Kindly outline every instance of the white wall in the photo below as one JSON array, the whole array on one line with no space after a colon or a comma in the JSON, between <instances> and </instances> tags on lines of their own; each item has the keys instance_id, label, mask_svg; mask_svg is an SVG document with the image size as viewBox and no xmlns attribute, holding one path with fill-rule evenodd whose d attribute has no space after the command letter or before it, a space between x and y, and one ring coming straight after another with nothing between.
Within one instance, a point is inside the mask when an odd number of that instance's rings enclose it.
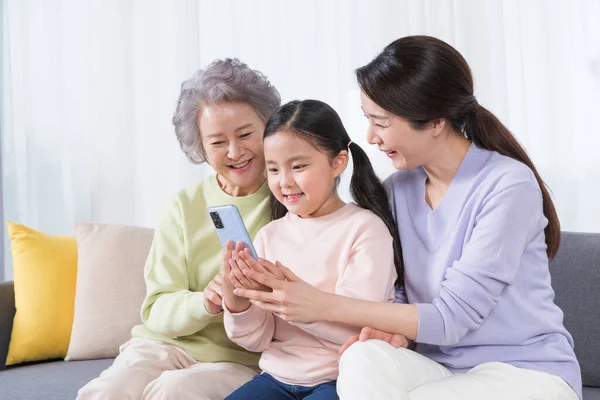
<instances>
[{"instance_id":1,"label":"white wall","mask_svg":"<svg viewBox=\"0 0 600 400\"><path fill-rule=\"evenodd\" d=\"M237 57L267 74L280 91L284 100L314 98L329 102L340 114L354 141L365 146L366 122L362 116L353 69L368 62L392 40L408 34L429 34L448 41L462 52L474 71L477 99L501 118L524 144L552 191L564 229L600 232L600 211L595 204L600 192L595 182L600 181L600 136L593 118L600 108L600 3L594 0L564 1L436 1L432 0L264 1L52 0L4 0L8 6L7 46L2 59L8 70L1 83L6 117L3 123L3 159L4 217L31 225L50 233L72 233L72 222L80 220L151 226L164 200L177 189L204 177L208 169L189 164L179 149L170 123L181 82L217 57ZM366 148L382 178L393 172L389 161L373 148Z\"/></svg>"}]
</instances>

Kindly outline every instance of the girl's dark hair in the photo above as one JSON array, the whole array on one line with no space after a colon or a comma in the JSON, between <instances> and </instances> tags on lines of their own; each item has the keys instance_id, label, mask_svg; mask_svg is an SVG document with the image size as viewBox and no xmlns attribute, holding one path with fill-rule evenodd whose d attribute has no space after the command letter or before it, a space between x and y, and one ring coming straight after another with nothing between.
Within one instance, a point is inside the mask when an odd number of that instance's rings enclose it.
<instances>
[{"instance_id":1,"label":"girl's dark hair","mask_svg":"<svg viewBox=\"0 0 600 400\"><path fill-rule=\"evenodd\" d=\"M334 109L325 103L317 100L306 100L302 101L294 100L280 107L267 121L264 134L265 139L270 136L283 131L296 135L329 155L331 160L344 150L349 150L352 155L353 165L353 172L350 184L351 193L355 202L361 207L371 211L383 220L393 238L394 261L398 277L397 283L403 283L404 272L402 253L398 229L388 205L388 199L386 189L375 173L371 164L366 154L359 145L350 142L351 140L339 116ZM287 209L271 193L270 197L271 209L271 216L273 220L281 218L287 213Z\"/></svg>"},{"instance_id":2,"label":"girl's dark hair","mask_svg":"<svg viewBox=\"0 0 600 400\"><path fill-rule=\"evenodd\" d=\"M361 89L368 97L385 110L408 120L414 129L423 129L434 120L443 118L450 122L453 128L479 147L510 157L527 165L535 175L542 193L544 215L549 220L545 232L548 258L553 259L557 252L560 244L560 225L555 208L546 186L526 152L507 128L489 111L478 103L474 95L472 74L467 62L457 50L441 40L426 36L409 36L397 40L388 45L377 57L368 64L356 70L357 79Z\"/></svg>"}]
</instances>

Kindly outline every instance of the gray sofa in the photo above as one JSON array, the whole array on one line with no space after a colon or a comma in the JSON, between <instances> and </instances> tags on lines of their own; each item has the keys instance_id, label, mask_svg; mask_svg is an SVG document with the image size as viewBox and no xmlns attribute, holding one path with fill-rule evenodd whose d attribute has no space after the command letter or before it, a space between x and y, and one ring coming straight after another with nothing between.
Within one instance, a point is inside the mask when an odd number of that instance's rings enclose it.
<instances>
[{"instance_id":1,"label":"gray sofa","mask_svg":"<svg viewBox=\"0 0 600 400\"><path fill-rule=\"evenodd\" d=\"M575 349L581 365L584 386L583 393L584 400L600 400L600 293L599 289L600 279L600 234L568 233L564 232L562 239L562 244L557 257L551 264L551 274L556 296L556 302L565 312L565 325L574 336L576 347ZM10 367L0 372L0 399L22 400L39 399L74 399L78 389L110 365L112 359L100 360L66 362L61 360ZM14 294L12 282L0 283L0 360L5 360L10 337L14 312Z\"/></svg>"}]
</instances>

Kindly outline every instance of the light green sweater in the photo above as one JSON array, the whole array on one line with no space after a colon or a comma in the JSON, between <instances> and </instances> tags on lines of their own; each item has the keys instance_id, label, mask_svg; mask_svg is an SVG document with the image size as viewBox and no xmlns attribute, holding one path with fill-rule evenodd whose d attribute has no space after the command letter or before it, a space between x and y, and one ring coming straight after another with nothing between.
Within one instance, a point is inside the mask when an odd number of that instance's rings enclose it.
<instances>
[{"instance_id":1,"label":"light green sweater","mask_svg":"<svg viewBox=\"0 0 600 400\"><path fill-rule=\"evenodd\" d=\"M147 292L141 311L143 324L132 328L132 336L156 340L177 345L200 362L232 362L253 367L258 365L259 354L248 352L229 340L224 329L222 315L211 315L206 311L203 300L203 291L210 281L222 270L222 248L207 210L209 206L232 204L237 206L252 238L269 220L269 190L266 182L256 193L243 197L233 197L223 192L219 186L215 174L199 183L181 191L171 199L157 223L153 242L145 267L145 277Z\"/></svg>"}]
</instances>

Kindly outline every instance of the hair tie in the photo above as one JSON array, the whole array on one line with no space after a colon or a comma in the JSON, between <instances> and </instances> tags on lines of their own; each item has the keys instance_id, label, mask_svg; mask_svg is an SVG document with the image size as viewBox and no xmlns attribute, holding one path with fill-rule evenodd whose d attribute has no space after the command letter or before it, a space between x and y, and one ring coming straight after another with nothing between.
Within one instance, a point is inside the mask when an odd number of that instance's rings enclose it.
<instances>
[{"instance_id":1,"label":"hair tie","mask_svg":"<svg viewBox=\"0 0 600 400\"><path fill-rule=\"evenodd\" d=\"M473 95L472 95L469 102L469 110L471 113L475 113L479 106L479 104L475 96Z\"/></svg>"},{"instance_id":2,"label":"hair tie","mask_svg":"<svg viewBox=\"0 0 600 400\"><path fill-rule=\"evenodd\" d=\"M353 142L352 141L352 140L350 140L347 145L347 147L348 149Z\"/></svg>"}]
</instances>

